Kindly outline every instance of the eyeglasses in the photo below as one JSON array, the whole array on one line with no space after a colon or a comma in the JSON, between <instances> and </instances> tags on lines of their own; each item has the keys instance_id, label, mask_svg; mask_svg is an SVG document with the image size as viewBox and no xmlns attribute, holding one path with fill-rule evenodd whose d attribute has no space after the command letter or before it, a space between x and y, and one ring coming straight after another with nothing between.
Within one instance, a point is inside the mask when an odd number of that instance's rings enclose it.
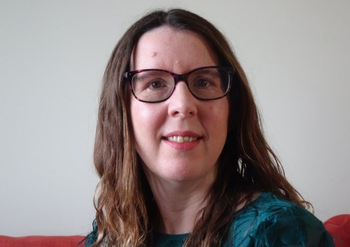
<instances>
[{"instance_id":1,"label":"eyeglasses","mask_svg":"<svg viewBox=\"0 0 350 247\"><path fill-rule=\"evenodd\" d=\"M229 67L208 66L195 69L187 73L180 75L165 70L157 69L146 69L127 72L124 74L124 78L128 79L134 97L140 101L150 103L155 103L167 100L173 93L178 82L183 81L186 83L189 90L194 97L201 100L214 100L222 98L230 91L232 78L234 73L234 69Z\"/></svg>"}]
</instances>

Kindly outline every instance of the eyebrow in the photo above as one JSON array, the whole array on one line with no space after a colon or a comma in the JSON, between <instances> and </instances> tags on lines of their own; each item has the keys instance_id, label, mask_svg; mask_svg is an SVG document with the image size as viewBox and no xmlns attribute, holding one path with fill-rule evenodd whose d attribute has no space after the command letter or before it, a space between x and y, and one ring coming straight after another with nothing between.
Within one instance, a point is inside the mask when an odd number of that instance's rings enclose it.
<instances>
[{"instance_id":1,"label":"eyebrow","mask_svg":"<svg viewBox=\"0 0 350 247\"><path fill-rule=\"evenodd\" d=\"M139 73L135 75L137 75L137 79L146 79L148 77L162 73L169 73L170 76L170 72L158 70L159 69L152 69L150 70L140 70L140 72L147 72L145 73Z\"/></svg>"}]
</instances>

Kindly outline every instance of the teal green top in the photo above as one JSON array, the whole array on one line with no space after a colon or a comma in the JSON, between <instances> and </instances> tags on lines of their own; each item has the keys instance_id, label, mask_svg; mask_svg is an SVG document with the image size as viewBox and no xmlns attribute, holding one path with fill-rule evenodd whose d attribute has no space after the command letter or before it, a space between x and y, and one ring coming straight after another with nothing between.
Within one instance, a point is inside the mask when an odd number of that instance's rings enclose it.
<instances>
[{"instance_id":1,"label":"teal green top","mask_svg":"<svg viewBox=\"0 0 350 247\"><path fill-rule=\"evenodd\" d=\"M270 193L261 193L259 197L236 213L227 238L221 247L281 247L285 246L302 247L335 247L332 238L325 229L322 222L311 213L305 209L295 204L281 199ZM173 235L158 233L154 234L155 247L181 247L185 241L189 234ZM86 247L90 245L96 238L97 229L94 226L94 231L88 237Z\"/></svg>"}]
</instances>

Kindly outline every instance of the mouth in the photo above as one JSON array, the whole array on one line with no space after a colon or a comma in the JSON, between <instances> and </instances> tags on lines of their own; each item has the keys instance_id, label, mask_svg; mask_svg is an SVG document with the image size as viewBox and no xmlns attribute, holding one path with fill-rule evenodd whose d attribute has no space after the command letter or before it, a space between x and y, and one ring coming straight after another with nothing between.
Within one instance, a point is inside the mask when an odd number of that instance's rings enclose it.
<instances>
[{"instance_id":1,"label":"mouth","mask_svg":"<svg viewBox=\"0 0 350 247\"><path fill-rule=\"evenodd\" d=\"M165 137L162 139L167 140L173 142L181 143L192 142L196 141L202 138L198 137L184 136L168 136L170 137Z\"/></svg>"}]
</instances>

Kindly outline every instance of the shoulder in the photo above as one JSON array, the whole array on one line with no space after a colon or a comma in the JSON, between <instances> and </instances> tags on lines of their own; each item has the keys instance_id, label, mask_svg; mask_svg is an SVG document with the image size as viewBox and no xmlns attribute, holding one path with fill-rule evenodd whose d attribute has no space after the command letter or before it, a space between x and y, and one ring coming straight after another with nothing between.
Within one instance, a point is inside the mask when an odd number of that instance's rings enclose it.
<instances>
[{"instance_id":1,"label":"shoulder","mask_svg":"<svg viewBox=\"0 0 350 247\"><path fill-rule=\"evenodd\" d=\"M84 240L84 247L87 247L91 246L95 241L96 243L98 233L96 220L94 220L92 224L92 228L93 228L92 232L87 235Z\"/></svg>"},{"instance_id":2,"label":"shoulder","mask_svg":"<svg viewBox=\"0 0 350 247\"><path fill-rule=\"evenodd\" d=\"M334 246L331 238L324 228L323 223L319 220L311 213L300 206L285 200L281 199L270 193L261 193L258 198L243 208L234 216L228 240L229 241L242 246L304 246Z\"/></svg>"}]
</instances>

